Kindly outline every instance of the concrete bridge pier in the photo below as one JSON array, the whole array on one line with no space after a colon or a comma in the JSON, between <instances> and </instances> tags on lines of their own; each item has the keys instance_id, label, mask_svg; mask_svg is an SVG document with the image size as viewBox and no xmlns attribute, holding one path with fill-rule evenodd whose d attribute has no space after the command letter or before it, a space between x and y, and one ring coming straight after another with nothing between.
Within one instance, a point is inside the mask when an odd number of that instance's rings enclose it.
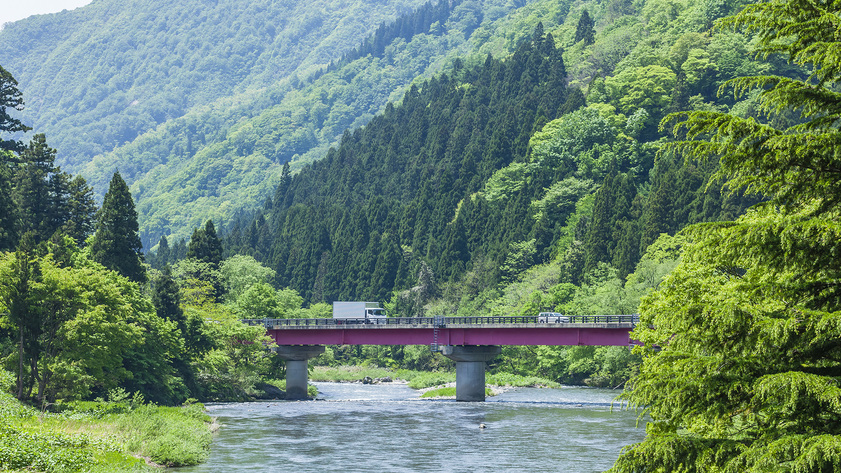
<instances>
[{"instance_id":1,"label":"concrete bridge pier","mask_svg":"<svg viewBox=\"0 0 841 473\"><path fill-rule=\"evenodd\" d=\"M290 400L307 399L308 369L307 364L307 360L314 358L325 351L325 347L318 345L299 345L295 346L285 345L278 345L275 349L275 353L282 359L286 361L286 399Z\"/></svg>"},{"instance_id":2,"label":"concrete bridge pier","mask_svg":"<svg viewBox=\"0 0 841 473\"><path fill-rule=\"evenodd\" d=\"M488 345L486 346L442 346L442 354L456 362L456 401L485 401L485 363L491 360L501 353L501 347Z\"/></svg>"}]
</instances>

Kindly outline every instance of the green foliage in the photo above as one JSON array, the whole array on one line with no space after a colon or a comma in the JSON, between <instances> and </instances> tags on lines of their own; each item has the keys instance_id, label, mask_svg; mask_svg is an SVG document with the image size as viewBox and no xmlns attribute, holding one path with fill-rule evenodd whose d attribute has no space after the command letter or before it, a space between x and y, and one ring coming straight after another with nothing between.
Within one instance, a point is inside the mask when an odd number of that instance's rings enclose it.
<instances>
[{"instance_id":1,"label":"green foliage","mask_svg":"<svg viewBox=\"0 0 841 473\"><path fill-rule=\"evenodd\" d=\"M444 388L431 389L423 393L420 397L423 398L456 397L456 387L442 387Z\"/></svg>"},{"instance_id":2,"label":"green foliage","mask_svg":"<svg viewBox=\"0 0 841 473\"><path fill-rule=\"evenodd\" d=\"M147 277L145 269L142 264L142 247L138 234L137 212L127 185L118 172L115 171L97 218L96 232L91 245L91 256L93 260L112 270L116 271L136 282L145 282Z\"/></svg>"},{"instance_id":3,"label":"green foliage","mask_svg":"<svg viewBox=\"0 0 841 473\"><path fill-rule=\"evenodd\" d=\"M275 271L262 265L251 256L235 255L224 260L220 267L220 276L224 285L226 294L226 299L231 300L237 300L248 288L257 283L270 283L276 275Z\"/></svg>"},{"instance_id":4,"label":"green foliage","mask_svg":"<svg viewBox=\"0 0 841 473\"><path fill-rule=\"evenodd\" d=\"M214 269L218 269L222 259L222 247L221 242L218 237L212 220L208 220L203 229L195 229L188 245L187 258L195 259L210 264Z\"/></svg>"},{"instance_id":5,"label":"green foliage","mask_svg":"<svg viewBox=\"0 0 841 473\"><path fill-rule=\"evenodd\" d=\"M410 378L409 380L408 386L413 389L421 389L455 382L456 381L454 372L421 372Z\"/></svg>"},{"instance_id":6,"label":"green foliage","mask_svg":"<svg viewBox=\"0 0 841 473\"><path fill-rule=\"evenodd\" d=\"M27 384L31 391L33 381L37 380L37 398L42 402L60 397L76 398L89 395L93 388L110 389L131 375L123 368L123 359L129 357L130 350L144 341L140 321L151 313L151 304L141 296L139 287L124 278L82 258L77 267L59 267L50 256L31 259L30 268L37 264L37 271L25 276L19 263L26 254L20 252L16 255L6 254L0 260L0 272L9 276L0 285L3 304L13 309L5 320L20 331L19 356L25 357L29 364L27 372L19 371L18 398L28 397L28 391L22 388ZM26 314L25 325L17 318L18 310L21 315Z\"/></svg>"},{"instance_id":7,"label":"green foliage","mask_svg":"<svg viewBox=\"0 0 841 473\"><path fill-rule=\"evenodd\" d=\"M9 71L0 66L0 131L7 133L24 132L32 129L25 125L18 119L13 116L14 112L10 113L9 109L19 111L23 109L24 103L22 94L18 88L18 83ZM18 141L10 140L0 139L0 150L11 151L20 149L21 145Z\"/></svg>"},{"instance_id":8,"label":"green foliage","mask_svg":"<svg viewBox=\"0 0 841 473\"><path fill-rule=\"evenodd\" d=\"M261 326L249 326L240 322L240 318L224 306L205 299L201 301L194 301L186 305L185 311L188 315L192 314L204 322L203 330L213 341L213 348L193 361L193 368L197 374L197 382L201 390L198 394L204 399L215 400L247 400L255 391L255 385L259 383L264 375L277 377L277 373L272 371L277 367L272 363L273 357L267 348L271 341Z\"/></svg>"},{"instance_id":9,"label":"green foliage","mask_svg":"<svg viewBox=\"0 0 841 473\"><path fill-rule=\"evenodd\" d=\"M834 85L838 80L837 23L829 20L840 14L836 4L809 4L795 0L751 4L738 14L720 21L718 26L756 32L759 55L782 54L811 73L805 80L769 75L740 78L729 82L739 95L757 87L765 120L739 117L718 112L698 111L685 116L675 129L689 139L670 146L697 159L721 159L719 176L732 187L763 193L771 199L731 222L693 226L685 231L688 243L682 260L657 292L645 299L641 307L642 321L634 335L646 344L646 358L628 396L632 403L645 408L653 422L645 442L628 448L611 471L761 471L816 472L836 470L841 462L841 434L838 430L838 355L836 347L840 272L837 259L839 237L837 178L827 165L836 161L839 98ZM800 112L800 120L792 126L786 116L792 109Z\"/></svg>"},{"instance_id":10,"label":"green foliage","mask_svg":"<svg viewBox=\"0 0 841 473\"><path fill-rule=\"evenodd\" d=\"M297 318L303 300L294 290L288 289L278 291L266 283L254 283L230 306L241 318Z\"/></svg>"},{"instance_id":11,"label":"green foliage","mask_svg":"<svg viewBox=\"0 0 841 473\"><path fill-rule=\"evenodd\" d=\"M129 399L118 400L128 394L123 391L111 391L117 394L115 401L60 404L56 414L39 412L22 405L5 392L0 392L0 470L34 470L50 473L63 473L95 471L152 471L138 456L146 456L163 465L192 465L206 458L211 438L210 419L204 412L202 404L195 404L181 408L168 408L145 404L137 393ZM6 377L7 372L0 372L0 377Z\"/></svg>"}]
</instances>

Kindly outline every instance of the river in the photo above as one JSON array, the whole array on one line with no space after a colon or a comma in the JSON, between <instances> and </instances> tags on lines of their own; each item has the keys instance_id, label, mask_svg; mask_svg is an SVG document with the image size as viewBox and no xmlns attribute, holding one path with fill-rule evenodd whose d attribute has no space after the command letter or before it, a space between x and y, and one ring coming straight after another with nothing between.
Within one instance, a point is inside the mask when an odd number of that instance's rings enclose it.
<instances>
[{"instance_id":1,"label":"river","mask_svg":"<svg viewBox=\"0 0 841 473\"><path fill-rule=\"evenodd\" d=\"M610 407L617 391L577 387L554 389L518 388L490 398L485 403L463 403L447 400L418 400L418 393L404 384L390 383L375 385L318 382L319 395L316 401L236 403L210 404L207 410L223 425L214 439L209 460L200 466L175 469L179 473L248 471L253 472L459 472L487 471L496 472L599 472L610 468L623 446L643 440L645 428L636 426L637 413Z\"/></svg>"}]
</instances>

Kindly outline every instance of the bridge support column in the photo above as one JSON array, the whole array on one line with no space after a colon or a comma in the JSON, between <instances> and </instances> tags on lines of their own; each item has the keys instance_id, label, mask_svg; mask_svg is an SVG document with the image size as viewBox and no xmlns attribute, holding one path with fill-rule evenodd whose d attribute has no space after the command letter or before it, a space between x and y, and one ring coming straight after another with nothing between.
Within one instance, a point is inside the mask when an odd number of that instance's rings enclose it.
<instances>
[{"instance_id":1,"label":"bridge support column","mask_svg":"<svg viewBox=\"0 0 841 473\"><path fill-rule=\"evenodd\" d=\"M276 347L275 352L280 358L286 361L286 399L290 400L307 399L308 369L307 364L307 360L316 357L325 351L325 347L318 345L302 345L296 346L280 345Z\"/></svg>"},{"instance_id":2,"label":"bridge support column","mask_svg":"<svg viewBox=\"0 0 841 473\"><path fill-rule=\"evenodd\" d=\"M456 362L456 401L485 401L485 363L491 360L501 353L501 347L497 346L444 346L441 353Z\"/></svg>"}]
</instances>

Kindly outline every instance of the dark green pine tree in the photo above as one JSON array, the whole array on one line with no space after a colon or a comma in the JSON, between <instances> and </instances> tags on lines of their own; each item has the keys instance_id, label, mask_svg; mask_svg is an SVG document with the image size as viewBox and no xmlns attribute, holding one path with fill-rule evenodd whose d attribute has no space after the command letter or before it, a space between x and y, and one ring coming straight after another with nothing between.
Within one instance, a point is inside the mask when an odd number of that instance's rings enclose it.
<instances>
[{"instance_id":1,"label":"dark green pine tree","mask_svg":"<svg viewBox=\"0 0 841 473\"><path fill-rule=\"evenodd\" d=\"M162 269L168 265L172 262L170 259L171 250L169 246L168 241L164 234L159 241L158 248L154 256L154 262L152 266L157 269Z\"/></svg>"},{"instance_id":2,"label":"dark green pine tree","mask_svg":"<svg viewBox=\"0 0 841 473\"><path fill-rule=\"evenodd\" d=\"M651 191L642 216L642 223L640 232L640 254L644 254L649 245L655 241L661 233L671 233L673 229L673 215L674 203L677 199L674 190L675 172L670 168L653 179Z\"/></svg>"},{"instance_id":3,"label":"dark green pine tree","mask_svg":"<svg viewBox=\"0 0 841 473\"><path fill-rule=\"evenodd\" d=\"M12 174L11 169L4 163L0 162L0 251L8 251L14 249L17 241L17 235L16 226L18 209L12 196L11 178ZM0 159L2 159L2 154L0 154Z\"/></svg>"},{"instance_id":4,"label":"dark green pine tree","mask_svg":"<svg viewBox=\"0 0 841 473\"><path fill-rule=\"evenodd\" d=\"M575 34L574 43L584 40L585 45L593 44L595 35L594 22L585 8L579 18Z\"/></svg>"},{"instance_id":5,"label":"dark green pine tree","mask_svg":"<svg viewBox=\"0 0 841 473\"><path fill-rule=\"evenodd\" d=\"M676 83L672 92L671 102L667 111L671 113L676 112L684 111L689 109L689 100L691 93L689 86L686 81L686 73L681 69L677 74L676 79Z\"/></svg>"},{"instance_id":6,"label":"dark green pine tree","mask_svg":"<svg viewBox=\"0 0 841 473\"><path fill-rule=\"evenodd\" d=\"M14 196L19 212L18 230L20 235L32 231L37 242L47 241L58 228L59 215L63 215L61 201L63 192L52 187L61 188L54 180L54 175L60 171L54 164L56 154L56 150L48 146L44 134L36 134L20 155L20 162L16 170L14 180Z\"/></svg>"},{"instance_id":7,"label":"dark green pine tree","mask_svg":"<svg viewBox=\"0 0 841 473\"><path fill-rule=\"evenodd\" d=\"M188 246L187 253L187 258L194 258L211 264L214 268L218 268L221 263L223 251L221 242L217 234L212 220L208 220L205 225L204 229L195 229Z\"/></svg>"},{"instance_id":8,"label":"dark green pine tree","mask_svg":"<svg viewBox=\"0 0 841 473\"><path fill-rule=\"evenodd\" d=\"M615 191L614 187L617 177L612 173L606 177L601 187L596 193L594 203L592 219L583 243L586 255L585 260L585 273L595 269L599 262L611 262L612 232L612 225L613 215L612 208L615 198Z\"/></svg>"},{"instance_id":9,"label":"dark green pine tree","mask_svg":"<svg viewBox=\"0 0 841 473\"><path fill-rule=\"evenodd\" d=\"M7 132L12 133L29 131L31 128L25 125L19 120L12 117L9 113L8 109L12 109L20 111L24 109L24 104L21 92L17 89L18 84L12 75L0 65L0 132ZM18 151L22 150L22 144L18 141L0 139L0 150Z\"/></svg>"},{"instance_id":10,"label":"dark green pine tree","mask_svg":"<svg viewBox=\"0 0 841 473\"><path fill-rule=\"evenodd\" d=\"M37 360L38 338L41 332L41 312L33 302L34 285L41 279L41 271L35 248L36 244L33 232L28 232L22 236L20 243L16 249L16 254L10 280L6 282L9 289L0 295L0 299L6 308L7 319L17 334L18 362L17 371L17 390L16 397L21 400L29 397L34 381L35 371L31 368L37 368Z\"/></svg>"},{"instance_id":11,"label":"dark green pine tree","mask_svg":"<svg viewBox=\"0 0 841 473\"><path fill-rule=\"evenodd\" d=\"M91 257L107 268L118 272L133 281L140 282L145 282L147 278L146 271L143 262L142 245L138 233L139 228L135 206L127 185L118 172L115 172L110 183L97 219L96 231L91 246Z\"/></svg>"},{"instance_id":12,"label":"dark green pine tree","mask_svg":"<svg viewBox=\"0 0 841 473\"><path fill-rule=\"evenodd\" d=\"M94 233L97 208L93 195L93 190L81 176L76 176L67 183L68 199L66 206L67 212L65 221L61 229L63 233L73 238L80 246L84 245L86 238Z\"/></svg>"},{"instance_id":13,"label":"dark green pine tree","mask_svg":"<svg viewBox=\"0 0 841 473\"><path fill-rule=\"evenodd\" d=\"M291 183L291 175L289 163L288 162L283 165L280 181L275 191L273 207L282 208L287 205L286 202L286 196Z\"/></svg>"},{"instance_id":14,"label":"dark green pine tree","mask_svg":"<svg viewBox=\"0 0 841 473\"><path fill-rule=\"evenodd\" d=\"M152 301L158 316L164 319L176 322L183 333L185 327L185 319L183 310L180 306L180 293L177 285L172 276L170 267L166 264L161 271L160 275L155 279L152 294Z\"/></svg>"}]
</instances>

